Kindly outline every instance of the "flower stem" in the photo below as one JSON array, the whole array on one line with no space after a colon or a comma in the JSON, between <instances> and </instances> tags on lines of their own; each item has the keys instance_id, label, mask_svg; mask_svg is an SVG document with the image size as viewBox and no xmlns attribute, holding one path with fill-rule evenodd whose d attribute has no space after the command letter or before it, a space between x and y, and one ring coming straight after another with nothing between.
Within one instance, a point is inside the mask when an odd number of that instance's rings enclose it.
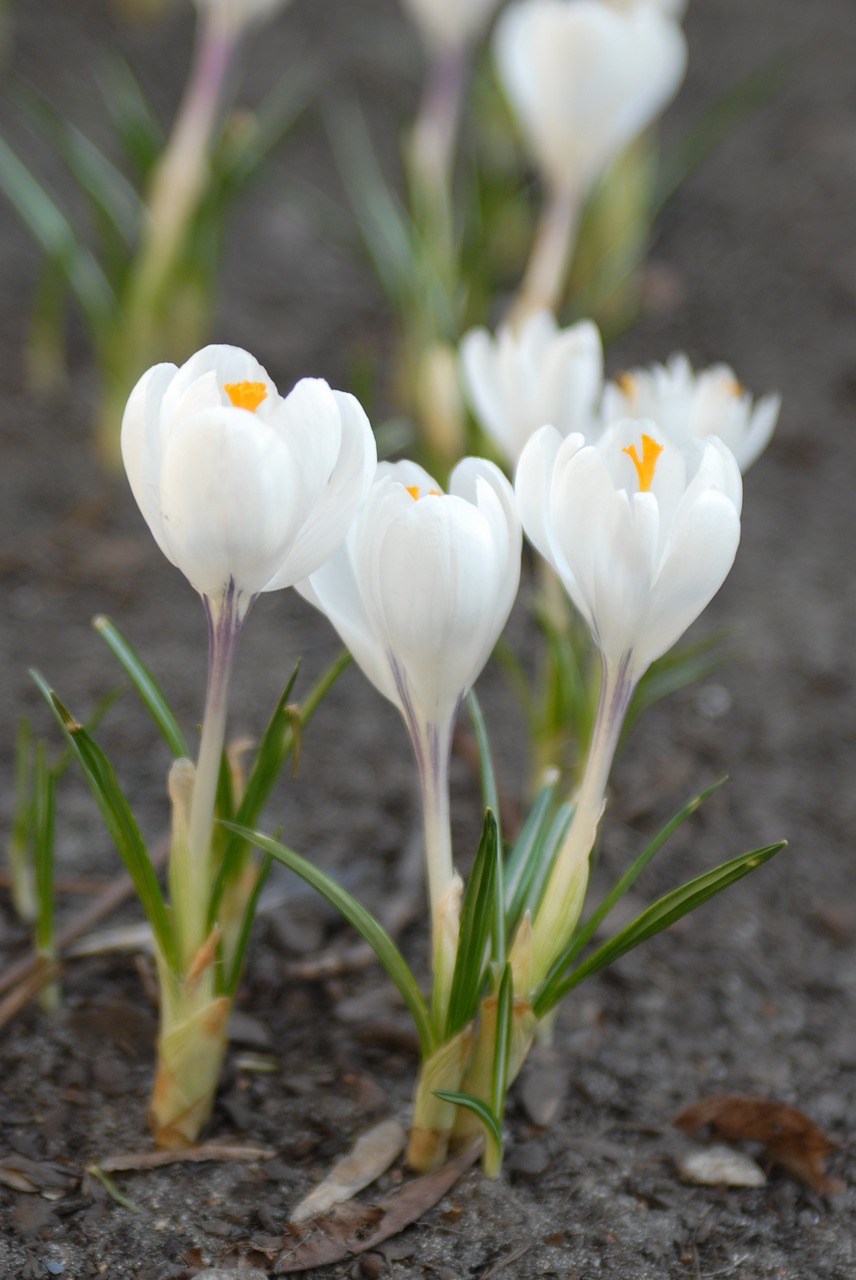
<instances>
[{"instance_id":1,"label":"flower stem","mask_svg":"<svg viewBox=\"0 0 856 1280\"><path fill-rule=\"evenodd\" d=\"M242 625L248 606L241 603L232 583L222 598L215 600L203 596L209 627L209 658L207 690L200 745L191 799L187 848L187 874L182 879L182 900L173 904L182 921L183 954L186 962L193 959L206 938L208 903L212 880L211 853L211 837L221 757L225 735L229 688Z\"/></svg>"},{"instance_id":2,"label":"flower stem","mask_svg":"<svg viewBox=\"0 0 856 1280\"><path fill-rule=\"evenodd\" d=\"M578 192L563 187L554 189L549 195L538 227L522 282L511 308L510 319L513 325L518 326L533 312L545 308L555 313L559 310L576 234L581 203Z\"/></svg>"},{"instance_id":3,"label":"flower stem","mask_svg":"<svg viewBox=\"0 0 856 1280\"><path fill-rule=\"evenodd\" d=\"M565 944L576 923L583 905L588 875L588 858L594 843L600 818L604 807L607 782L623 724L636 683L630 675L627 660L617 663L603 659L603 672L596 718L584 774L576 796L572 822L553 869L532 927L531 980L533 989L538 985Z\"/></svg>"}]
</instances>

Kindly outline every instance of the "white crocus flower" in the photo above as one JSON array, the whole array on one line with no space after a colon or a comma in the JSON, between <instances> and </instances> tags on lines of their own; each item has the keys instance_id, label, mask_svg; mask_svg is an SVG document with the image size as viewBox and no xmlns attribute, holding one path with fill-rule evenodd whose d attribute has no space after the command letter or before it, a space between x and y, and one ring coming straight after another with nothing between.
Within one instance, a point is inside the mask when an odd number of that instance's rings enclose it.
<instances>
[{"instance_id":1,"label":"white crocus flower","mask_svg":"<svg viewBox=\"0 0 856 1280\"><path fill-rule=\"evenodd\" d=\"M209 621L209 681L190 817L185 895L197 903L197 917L189 931L195 946L202 946L207 897L207 872L217 776L225 730L228 688L242 624L257 594L289 585L318 568L342 541L377 467L374 439L366 416L353 396L334 391L321 379L302 379L284 399L262 366L249 353L231 346L210 345L181 365L159 364L143 375L130 395L122 423L122 455L133 494L161 550L201 594Z\"/></svg>"},{"instance_id":2,"label":"white crocus flower","mask_svg":"<svg viewBox=\"0 0 856 1280\"><path fill-rule=\"evenodd\" d=\"M665 364L623 373L605 388L601 416L605 425L629 416L654 420L669 437L679 443L718 436L733 453L741 470L745 472L768 445L777 422L782 401L778 394L770 393L755 402L728 365L721 363L695 374L686 355L676 353Z\"/></svg>"},{"instance_id":3,"label":"white crocus flower","mask_svg":"<svg viewBox=\"0 0 856 1280\"><path fill-rule=\"evenodd\" d=\"M403 714L416 752L422 789L430 902L435 925L455 886L449 821L448 775L452 733L459 706L484 666L508 617L518 589L522 530L511 486L496 466L482 459L466 458L452 471L448 494L443 494L430 476L414 463L381 464L371 490L341 549L297 590L324 612L369 679ZM435 994L443 1000L442 957L435 948Z\"/></svg>"},{"instance_id":4,"label":"white crocus flower","mask_svg":"<svg viewBox=\"0 0 856 1280\"><path fill-rule=\"evenodd\" d=\"M686 67L686 43L681 29L650 4L635 6L622 13L600 0L519 0L505 8L495 28L494 46L500 78L535 159L553 189L572 192L580 199L612 159L661 112L677 91Z\"/></svg>"},{"instance_id":5,"label":"white crocus flower","mask_svg":"<svg viewBox=\"0 0 856 1280\"><path fill-rule=\"evenodd\" d=\"M236 33L252 23L267 21L283 9L290 0L194 0L201 16L208 19L224 33Z\"/></svg>"},{"instance_id":6,"label":"white crocus flower","mask_svg":"<svg viewBox=\"0 0 856 1280\"><path fill-rule=\"evenodd\" d=\"M439 49L461 50L479 38L501 0L401 0L403 6L417 26L423 38L429 46Z\"/></svg>"},{"instance_id":7,"label":"white crocus flower","mask_svg":"<svg viewBox=\"0 0 856 1280\"><path fill-rule=\"evenodd\" d=\"M536 432L522 453L515 484L525 534L554 569L590 627L601 657L603 670L598 711L583 779L575 800L574 817L533 925L531 970L534 983L544 977L578 917L587 876L587 864L603 806L607 780L623 722L636 685L647 667L676 642L721 586L733 562L739 540L742 480L734 455L715 437L680 448L651 422L626 419L608 428L594 446L576 434L563 439L550 425Z\"/></svg>"},{"instance_id":8,"label":"white crocus flower","mask_svg":"<svg viewBox=\"0 0 856 1280\"><path fill-rule=\"evenodd\" d=\"M595 426L603 382L603 351L599 331L593 322L584 320L562 330L549 310L534 311L518 328L508 324L500 326L494 338L485 328L475 328L465 335L459 348L464 387L478 423L513 467L526 443L538 427L551 424L563 435L579 432L589 437Z\"/></svg>"},{"instance_id":9,"label":"white crocus flower","mask_svg":"<svg viewBox=\"0 0 856 1280\"><path fill-rule=\"evenodd\" d=\"M688 0L604 0L609 6L619 11L626 11L646 5L657 9L667 17L677 21L681 20L685 14L688 6Z\"/></svg>"}]
</instances>

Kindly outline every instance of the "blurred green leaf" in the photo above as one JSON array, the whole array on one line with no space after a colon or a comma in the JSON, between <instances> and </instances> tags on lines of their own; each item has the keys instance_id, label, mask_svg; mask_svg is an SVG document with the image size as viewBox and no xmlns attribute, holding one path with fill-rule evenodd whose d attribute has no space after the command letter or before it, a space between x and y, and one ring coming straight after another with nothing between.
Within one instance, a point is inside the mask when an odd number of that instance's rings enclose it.
<instances>
[{"instance_id":1,"label":"blurred green leaf","mask_svg":"<svg viewBox=\"0 0 856 1280\"><path fill-rule=\"evenodd\" d=\"M459 937L454 970L450 988L444 1038L450 1039L474 1018L484 986L487 972L487 949L497 914L497 894L500 854L496 821L492 811L486 810L481 839L473 867L468 880L462 904Z\"/></svg>"}]
</instances>

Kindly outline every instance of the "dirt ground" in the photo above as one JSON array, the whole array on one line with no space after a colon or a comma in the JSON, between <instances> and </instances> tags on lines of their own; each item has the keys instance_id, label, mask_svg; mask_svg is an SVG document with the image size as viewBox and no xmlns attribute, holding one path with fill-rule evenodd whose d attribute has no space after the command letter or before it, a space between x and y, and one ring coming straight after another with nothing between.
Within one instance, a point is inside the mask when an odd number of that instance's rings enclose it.
<instances>
[{"instance_id":1,"label":"dirt ground","mask_svg":"<svg viewBox=\"0 0 856 1280\"><path fill-rule=\"evenodd\" d=\"M748 71L781 51L789 54L782 92L730 135L668 205L651 258L655 287L643 320L607 356L611 371L685 349L698 364L726 358L752 390L780 389L785 407L773 447L747 478L742 545L734 571L699 629L738 628L740 652L711 679L651 710L618 763L596 882L604 885L685 798L725 771L732 776L639 885L639 901L729 856L785 835L790 849L741 885L580 989L561 1011L553 1051L535 1056L511 1095L507 1169L494 1183L471 1171L420 1222L373 1255L317 1270L318 1277L555 1277L561 1280L850 1280L856 1273L856 891L851 834L856 823L854 467L856 463L856 6L848 0L692 0L687 19L690 77L665 126L670 137ZM375 966L309 982L293 975L317 954L349 946L348 932L302 888L273 877L251 947L236 1036L208 1136L273 1147L275 1158L115 1175L136 1213L82 1174L86 1163L116 1152L143 1150L155 1015L132 955L69 961L59 1011L50 1017L31 1005L1 1033L0 1153L60 1167L55 1199L0 1186L0 1275L30 1280L51 1276L178 1280L244 1242L273 1246L295 1202L369 1124L390 1114L405 1120L417 1059L405 1015ZM73 326L69 392L48 405L24 392L20 343L37 270L37 253L10 211L0 202L0 587L1 823L9 826L13 727L22 710L51 733L26 668L39 667L74 709L85 713L116 677L88 620L106 611L146 654L189 732L201 710L204 680L205 619L187 584L161 557L123 485L103 481L86 446L93 385L84 339ZM215 336L253 349L282 388L309 372L344 387L355 351L385 359L387 318L371 279L345 247L318 238L292 177L336 185L319 121L310 117L230 224ZM399 719L352 669L342 679L308 733L299 778L284 781L271 812L292 843L335 870L370 904L383 889L406 894L413 872L400 859L419 829L412 767ZM186 55L189 14L146 29L115 24L103 0L30 0L16 5L8 70L41 86L71 119L105 137L92 71L105 41L116 42L165 113L172 108ZM776 1169L759 1189L688 1186L675 1169L689 1142L671 1123L679 1107L722 1090L798 1106L841 1146L826 1164L843 1189L824 1197ZM262 81L311 48L323 50L326 81L375 105L412 93L417 51L393 0L298 0L254 52ZM247 627L235 685L233 731L257 731L294 658L304 655L303 688L337 650L331 631L299 599L263 597ZM113 709L103 731L145 833L154 841L166 830L165 750L129 696ZM86 790L69 772L61 787L58 876L108 878L119 868ZM518 718L497 670L487 669L482 695L510 791L521 794L525 750ZM461 759L454 768L456 837L468 849L478 823L473 774ZM3 131L61 186L48 153L26 134L5 91L0 99ZM2 965L22 955L25 943L0 892ZM532 647L524 599L513 621L512 642ZM420 920L401 939L408 955L422 954ZM81 910L83 898L62 893L61 919ZM266 1054L275 1071L251 1071L247 1052ZM556 1122L539 1126L544 1098L555 1101Z\"/></svg>"}]
</instances>

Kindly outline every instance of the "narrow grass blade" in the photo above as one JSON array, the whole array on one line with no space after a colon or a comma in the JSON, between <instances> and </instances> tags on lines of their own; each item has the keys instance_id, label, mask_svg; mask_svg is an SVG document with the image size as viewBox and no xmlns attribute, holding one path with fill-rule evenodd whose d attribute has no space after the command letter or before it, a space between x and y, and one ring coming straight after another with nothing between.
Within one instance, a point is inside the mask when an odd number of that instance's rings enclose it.
<instances>
[{"instance_id":1,"label":"narrow grass blade","mask_svg":"<svg viewBox=\"0 0 856 1280\"><path fill-rule=\"evenodd\" d=\"M93 619L92 626L108 646L123 668L165 740L175 758L190 758L190 749L164 695L151 672L129 642L110 619L103 615L98 615Z\"/></svg>"},{"instance_id":2,"label":"narrow grass blade","mask_svg":"<svg viewBox=\"0 0 856 1280\"><path fill-rule=\"evenodd\" d=\"M537 857L547 833L554 806L559 777L557 770L540 789L527 815L507 858L504 871L504 887L506 910L506 926L509 933L514 929L522 915L527 873L531 859Z\"/></svg>"},{"instance_id":3,"label":"narrow grass blade","mask_svg":"<svg viewBox=\"0 0 856 1280\"><path fill-rule=\"evenodd\" d=\"M32 670L31 675L54 715L83 771L107 827L134 885L158 946L170 967L177 967L176 946L162 892L144 842L109 761L88 733L71 715L39 673Z\"/></svg>"},{"instance_id":4,"label":"narrow grass blade","mask_svg":"<svg viewBox=\"0 0 856 1280\"><path fill-rule=\"evenodd\" d=\"M299 854L276 841L257 832L231 824L225 824L242 838L256 845L296 873L314 888L352 924L374 951L383 967L400 992L414 1020L423 1058L428 1059L436 1046L426 1003L412 973L394 942L386 931L356 899L324 872Z\"/></svg>"},{"instance_id":5,"label":"narrow grass blade","mask_svg":"<svg viewBox=\"0 0 856 1280\"><path fill-rule=\"evenodd\" d=\"M511 966L507 963L503 971L497 995L496 1027L491 1082L491 1110L500 1123L504 1113L505 1099L508 1087L509 1062L512 1030L513 996L513 982Z\"/></svg>"},{"instance_id":6,"label":"narrow grass blade","mask_svg":"<svg viewBox=\"0 0 856 1280\"><path fill-rule=\"evenodd\" d=\"M123 150L135 172L142 190L153 167L163 150L166 141L163 128L128 65L120 57L114 57L101 69L100 86L107 113L119 137Z\"/></svg>"},{"instance_id":7,"label":"narrow grass blade","mask_svg":"<svg viewBox=\"0 0 856 1280\"><path fill-rule=\"evenodd\" d=\"M547 981L533 1003L534 1012L540 1019L568 992L584 980L667 927L771 858L787 846L785 840L742 854L661 897L632 922L592 953L569 974Z\"/></svg>"},{"instance_id":8,"label":"narrow grass blade","mask_svg":"<svg viewBox=\"0 0 856 1280\"><path fill-rule=\"evenodd\" d=\"M479 846L463 900L458 947L450 991L444 1039L450 1039L473 1019L475 1015L486 977L486 957L496 913L495 900L500 857L496 822L492 812L487 809Z\"/></svg>"},{"instance_id":9,"label":"narrow grass blade","mask_svg":"<svg viewBox=\"0 0 856 1280\"><path fill-rule=\"evenodd\" d=\"M534 915L538 908L551 872L573 817L573 806L569 801L560 806L549 823L541 831L526 861L522 864L515 892L513 920L516 925L527 909ZM509 913L509 934L514 926L510 923L513 913Z\"/></svg>"},{"instance_id":10,"label":"narrow grass blade","mask_svg":"<svg viewBox=\"0 0 856 1280\"><path fill-rule=\"evenodd\" d=\"M115 319L116 305L114 294L96 259L80 240L63 212L4 140L0 137L0 188L43 251L64 275L93 335L100 336Z\"/></svg>"},{"instance_id":11,"label":"narrow grass blade","mask_svg":"<svg viewBox=\"0 0 856 1280\"><path fill-rule=\"evenodd\" d=\"M236 990L241 976L245 954L254 921L260 895L273 863L273 855L266 853L259 867L256 881L245 907L233 955L225 957L228 969L223 988L223 993L232 996Z\"/></svg>"},{"instance_id":12,"label":"narrow grass blade","mask_svg":"<svg viewBox=\"0 0 856 1280\"><path fill-rule=\"evenodd\" d=\"M497 1121L489 1106L481 1099L475 1096L464 1093L444 1090L433 1090L434 1096L440 1099L469 1110L479 1118L485 1127L489 1139L501 1149L502 1143L501 1123Z\"/></svg>"},{"instance_id":13,"label":"narrow grass blade","mask_svg":"<svg viewBox=\"0 0 856 1280\"><path fill-rule=\"evenodd\" d=\"M38 904L32 855L33 791L34 744L29 720L23 715L19 720L16 738L14 777L14 806L7 846L12 896L16 912L22 921L31 925L37 916Z\"/></svg>"},{"instance_id":14,"label":"narrow grass blade","mask_svg":"<svg viewBox=\"0 0 856 1280\"><path fill-rule=\"evenodd\" d=\"M595 910L575 931L566 948L556 961L547 976L547 983L555 975L561 975L582 950L618 901L631 887L638 877L675 831L706 799L727 780L723 777L694 797L663 827L619 879Z\"/></svg>"},{"instance_id":15,"label":"narrow grass blade","mask_svg":"<svg viewBox=\"0 0 856 1280\"><path fill-rule=\"evenodd\" d=\"M476 739L479 755L483 807L495 816L498 849L502 851L502 829L497 782L484 718L475 692L471 690L467 697L467 705ZM497 858L496 878L494 889L494 918L491 936L493 960L499 967L504 962L506 949L504 871L504 862L501 856Z\"/></svg>"},{"instance_id":16,"label":"narrow grass blade","mask_svg":"<svg viewBox=\"0 0 856 1280\"><path fill-rule=\"evenodd\" d=\"M642 677L632 699L622 730L623 742L643 711L660 700L683 688L707 678L720 666L724 659L724 650L729 638L729 631L721 630L694 643L676 647L655 662Z\"/></svg>"},{"instance_id":17,"label":"narrow grass blade","mask_svg":"<svg viewBox=\"0 0 856 1280\"><path fill-rule=\"evenodd\" d=\"M34 780L34 833L33 848L37 909L35 924L35 941L39 954L52 960L54 953L54 878L53 874L55 838L55 776L47 765L44 744L39 742L36 748Z\"/></svg>"}]
</instances>

